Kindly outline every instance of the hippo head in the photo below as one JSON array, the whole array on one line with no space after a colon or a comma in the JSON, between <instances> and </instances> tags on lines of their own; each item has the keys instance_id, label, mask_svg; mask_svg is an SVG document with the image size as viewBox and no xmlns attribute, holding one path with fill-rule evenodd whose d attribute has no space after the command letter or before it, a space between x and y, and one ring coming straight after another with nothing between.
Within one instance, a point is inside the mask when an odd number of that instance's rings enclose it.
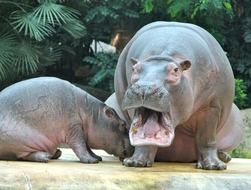
<instances>
[{"instance_id":1,"label":"hippo head","mask_svg":"<svg viewBox=\"0 0 251 190\"><path fill-rule=\"evenodd\" d=\"M184 71L190 68L191 64L189 60L183 59L175 60L169 57L153 56L141 61L131 58L132 65L131 78L131 83L125 94L122 104L122 109L127 110L134 109L129 135L131 143L134 146L153 145L165 147L170 145L174 138L174 133L175 127L182 119L177 113L177 106L183 107L180 103L184 98L184 94L182 85L184 79L183 72Z\"/></svg>"},{"instance_id":2,"label":"hippo head","mask_svg":"<svg viewBox=\"0 0 251 190\"><path fill-rule=\"evenodd\" d=\"M126 122L120 118L113 108L109 107L102 103L102 107L98 110L100 111L93 113L96 114L92 119L96 121L93 121L94 125L88 129L88 142L91 148L98 149L102 149L106 151L107 153L112 154L119 157L121 160L127 157L129 157L133 154L134 148L135 147L131 146L128 133L129 133L128 129L126 126ZM95 119L95 118L99 118L100 119Z\"/></svg>"}]
</instances>

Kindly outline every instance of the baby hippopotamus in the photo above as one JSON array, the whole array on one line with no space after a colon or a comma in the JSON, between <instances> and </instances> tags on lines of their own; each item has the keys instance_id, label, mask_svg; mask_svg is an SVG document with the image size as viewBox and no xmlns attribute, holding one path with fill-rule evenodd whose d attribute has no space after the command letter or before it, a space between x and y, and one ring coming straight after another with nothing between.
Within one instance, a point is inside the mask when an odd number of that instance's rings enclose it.
<instances>
[{"instance_id":1,"label":"baby hippopotamus","mask_svg":"<svg viewBox=\"0 0 251 190\"><path fill-rule=\"evenodd\" d=\"M0 159L5 160L22 160L42 162L48 162L49 159L56 159L61 155L61 151L57 148L59 144L64 143L69 145L73 150L82 163L97 163L103 159L93 153L90 148L97 149L103 149L108 153L123 158L132 155L133 149L130 145L127 132L124 121L120 119L114 110L86 92L66 81L52 77L40 77L22 81L8 87L0 93Z\"/></svg>"}]
</instances>

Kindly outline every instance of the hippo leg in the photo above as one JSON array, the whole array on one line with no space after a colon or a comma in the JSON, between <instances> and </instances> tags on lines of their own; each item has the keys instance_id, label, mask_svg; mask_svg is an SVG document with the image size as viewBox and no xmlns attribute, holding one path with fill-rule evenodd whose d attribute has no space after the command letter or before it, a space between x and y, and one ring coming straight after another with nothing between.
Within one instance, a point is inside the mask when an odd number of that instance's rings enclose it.
<instances>
[{"instance_id":1,"label":"hippo leg","mask_svg":"<svg viewBox=\"0 0 251 190\"><path fill-rule=\"evenodd\" d=\"M51 159L57 159L62 155L62 151L60 149L56 149L56 151L52 157Z\"/></svg>"},{"instance_id":2,"label":"hippo leg","mask_svg":"<svg viewBox=\"0 0 251 190\"><path fill-rule=\"evenodd\" d=\"M158 147L156 146L136 146L135 149L135 151L132 157L124 159L123 164L124 165L130 167L151 167L154 161L156 153L157 153Z\"/></svg>"},{"instance_id":3,"label":"hippo leg","mask_svg":"<svg viewBox=\"0 0 251 190\"><path fill-rule=\"evenodd\" d=\"M92 157L96 158L97 159L99 160L97 161L102 161L102 157L101 157L97 155L91 150L89 146L87 146L87 148Z\"/></svg>"},{"instance_id":4,"label":"hippo leg","mask_svg":"<svg viewBox=\"0 0 251 190\"><path fill-rule=\"evenodd\" d=\"M226 164L219 159L217 154L216 139L216 129L219 124L220 120L220 108L216 107L211 107L204 109L197 113L197 131L196 138L198 154L198 161L196 167L201 169L212 170L221 170L226 169Z\"/></svg>"},{"instance_id":5,"label":"hippo leg","mask_svg":"<svg viewBox=\"0 0 251 190\"><path fill-rule=\"evenodd\" d=\"M67 143L72 149L80 160L81 162L86 163L98 163L99 161L100 160L92 156L89 150L91 150L90 149L86 143L84 137L84 132L81 125L79 124L72 126L66 138L66 141Z\"/></svg>"},{"instance_id":6,"label":"hippo leg","mask_svg":"<svg viewBox=\"0 0 251 190\"><path fill-rule=\"evenodd\" d=\"M39 151L35 152L34 152L28 155L29 156L22 157L19 159L29 161L42 162L46 163L51 159L52 155L47 152Z\"/></svg>"}]
</instances>

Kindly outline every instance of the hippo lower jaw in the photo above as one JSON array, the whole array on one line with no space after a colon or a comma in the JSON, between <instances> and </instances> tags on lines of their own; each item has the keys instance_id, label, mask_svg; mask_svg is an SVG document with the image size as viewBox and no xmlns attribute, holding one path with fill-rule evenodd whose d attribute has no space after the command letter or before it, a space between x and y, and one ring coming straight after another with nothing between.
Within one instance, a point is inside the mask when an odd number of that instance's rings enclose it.
<instances>
[{"instance_id":1,"label":"hippo lower jaw","mask_svg":"<svg viewBox=\"0 0 251 190\"><path fill-rule=\"evenodd\" d=\"M145 108L141 107L136 109L134 117L130 128L129 135L131 143L134 146L141 146L152 145L156 146L165 147L170 146L174 138L174 128L172 125L169 113L163 113L152 110Z\"/></svg>"}]
</instances>

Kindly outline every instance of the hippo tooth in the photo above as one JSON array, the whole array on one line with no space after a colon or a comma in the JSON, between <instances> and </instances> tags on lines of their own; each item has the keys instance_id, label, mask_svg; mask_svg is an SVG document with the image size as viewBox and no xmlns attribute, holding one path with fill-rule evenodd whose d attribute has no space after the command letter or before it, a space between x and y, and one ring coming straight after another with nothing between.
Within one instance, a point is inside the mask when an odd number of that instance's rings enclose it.
<instances>
[{"instance_id":1,"label":"hippo tooth","mask_svg":"<svg viewBox=\"0 0 251 190\"><path fill-rule=\"evenodd\" d=\"M137 133L137 129L134 127L130 130L132 130L132 134L133 134Z\"/></svg>"},{"instance_id":2,"label":"hippo tooth","mask_svg":"<svg viewBox=\"0 0 251 190\"><path fill-rule=\"evenodd\" d=\"M139 138L144 139L145 137L145 133L141 133L139 136Z\"/></svg>"},{"instance_id":3,"label":"hippo tooth","mask_svg":"<svg viewBox=\"0 0 251 190\"><path fill-rule=\"evenodd\" d=\"M159 131L155 136L156 139L160 139L161 137L161 135Z\"/></svg>"}]
</instances>

